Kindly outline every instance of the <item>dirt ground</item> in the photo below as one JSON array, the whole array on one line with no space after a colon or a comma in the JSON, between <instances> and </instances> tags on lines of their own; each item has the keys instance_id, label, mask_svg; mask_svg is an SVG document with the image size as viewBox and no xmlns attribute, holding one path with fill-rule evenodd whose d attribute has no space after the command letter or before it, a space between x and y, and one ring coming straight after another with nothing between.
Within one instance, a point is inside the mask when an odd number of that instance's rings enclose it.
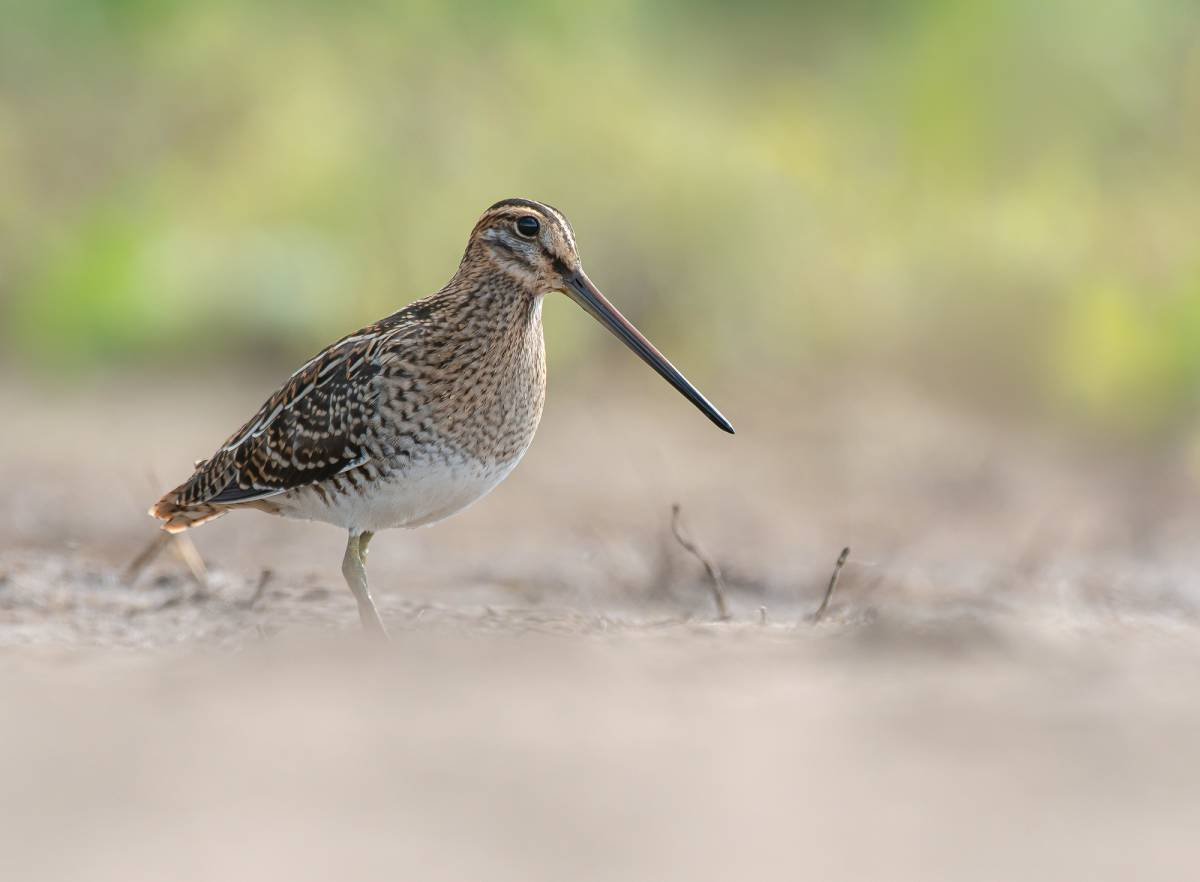
<instances>
[{"instance_id":1,"label":"dirt ground","mask_svg":"<svg viewBox=\"0 0 1200 882\"><path fill-rule=\"evenodd\" d=\"M1139 451L1036 431L952 408L870 377L814 388L710 389L740 430L729 439L671 395L634 373L610 388L594 380L552 391L536 445L511 479L478 506L432 529L382 535L373 543L369 572L395 639L387 647L366 646L338 571L344 538L336 529L248 513L229 516L193 533L209 574L201 586L170 546L131 581L125 567L155 534L144 509L255 408L273 381L99 378L55 387L11 377L0 384L9 431L0 434L0 745L0 878L37 880L222 879L738 879L756 876L833 879L1181 879L1200 861L1200 552L1200 507L1185 448ZM671 503L680 502L688 531L724 569L733 619L716 624L704 569L670 537ZM810 622L841 547L853 548L826 619Z\"/></svg>"}]
</instances>

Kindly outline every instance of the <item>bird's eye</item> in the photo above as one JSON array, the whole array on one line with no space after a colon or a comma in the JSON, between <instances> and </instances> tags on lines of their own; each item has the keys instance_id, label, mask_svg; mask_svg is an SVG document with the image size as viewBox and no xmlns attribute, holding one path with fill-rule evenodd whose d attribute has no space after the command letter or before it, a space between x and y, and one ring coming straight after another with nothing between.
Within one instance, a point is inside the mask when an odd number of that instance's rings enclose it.
<instances>
[{"instance_id":1,"label":"bird's eye","mask_svg":"<svg viewBox=\"0 0 1200 882\"><path fill-rule=\"evenodd\" d=\"M536 217L526 215L519 218L516 223L516 228L519 234L528 238L532 238L537 235L541 225Z\"/></svg>"}]
</instances>

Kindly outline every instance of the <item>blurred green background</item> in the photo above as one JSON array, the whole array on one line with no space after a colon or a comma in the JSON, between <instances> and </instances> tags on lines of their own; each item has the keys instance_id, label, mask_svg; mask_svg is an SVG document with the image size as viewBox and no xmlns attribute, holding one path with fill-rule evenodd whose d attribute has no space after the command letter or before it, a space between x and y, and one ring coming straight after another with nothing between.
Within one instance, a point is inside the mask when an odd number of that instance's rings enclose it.
<instances>
[{"instance_id":1,"label":"blurred green background","mask_svg":"<svg viewBox=\"0 0 1200 882\"><path fill-rule=\"evenodd\" d=\"M885 370L978 402L1009 401L1035 413L1140 436L1170 435L1197 423L1200 383L1200 8L1192 0L804 2L293 2L209 0L0 0L0 339L4 363L51 376L107 368L187 370L214 355L290 364L338 336L439 287L453 271L475 216L495 199L522 194L557 204L573 220L591 277L700 381L840 369ZM548 344L558 377L596 360L629 358L564 305L548 308Z\"/></svg>"}]
</instances>

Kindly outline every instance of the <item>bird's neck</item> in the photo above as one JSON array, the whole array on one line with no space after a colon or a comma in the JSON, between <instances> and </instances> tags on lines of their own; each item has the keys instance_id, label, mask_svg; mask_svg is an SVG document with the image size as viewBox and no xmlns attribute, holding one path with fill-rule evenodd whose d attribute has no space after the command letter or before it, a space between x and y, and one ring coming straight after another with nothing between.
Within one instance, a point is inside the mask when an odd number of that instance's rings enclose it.
<instances>
[{"instance_id":1,"label":"bird's neck","mask_svg":"<svg viewBox=\"0 0 1200 882\"><path fill-rule=\"evenodd\" d=\"M439 293L438 297L451 303L466 325L473 325L476 332L485 329L513 332L525 332L533 324L540 326L540 309L543 293L528 281L506 271L485 254L474 254L469 250L455 275Z\"/></svg>"}]
</instances>

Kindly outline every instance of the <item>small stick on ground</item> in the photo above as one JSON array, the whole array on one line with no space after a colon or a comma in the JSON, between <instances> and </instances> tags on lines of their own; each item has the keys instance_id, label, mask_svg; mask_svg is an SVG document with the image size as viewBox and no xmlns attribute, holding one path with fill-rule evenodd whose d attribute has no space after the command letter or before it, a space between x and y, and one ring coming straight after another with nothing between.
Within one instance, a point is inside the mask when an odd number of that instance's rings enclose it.
<instances>
[{"instance_id":1,"label":"small stick on ground","mask_svg":"<svg viewBox=\"0 0 1200 882\"><path fill-rule=\"evenodd\" d=\"M681 504L675 503L672 508L671 528L675 538L684 549L688 551L699 560L706 569L709 579L710 586L718 612L718 620L723 621L730 619L725 594L725 587L722 575L716 563L692 540L685 535L681 522Z\"/></svg>"},{"instance_id":2,"label":"small stick on ground","mask_svg":"<svg viewBox=\"0 0 1200 882\"><path fill-rule=\"evenodd\" d=\"M130 562L125 571L124 578L127 583L132 586L144 570L161 552L170 543L171 535L163 531L156 531L155 536L139 554ZM147 469L144 475L146 480L147 494L152 495L157 492L160 483L153 469Z\"/></svg>"},{"instance_id":3,"label":"small stick on ground","mask_svg":"<svg viewBox=\"0 0 1200 882\"><path fill-rule=\"evenodd\" d=\"M812 618L813 623L819 622L826 610L833 594L841 572L847 560L850 553L850 547L845 547L837 559L824 596L822 601Z\"/></svg>"},{"instance_id":4,"label":"small stick on ground","mask_svg":"<svg viewBox=\"0 0 1200 882\"><path fill-rule=\"evenodd\" d=\"M267 586L273 578L274 574L271 569L267 568L262 571L255 589L251 596L240 603L243 608L250 609L254 607L261 598Z\"/></svg>"},{"instance_id":5,"label":"small stick on ground","mask_svg":"<svg viewBox=\"0 0 1200 882\"><path fill-rule=\"evenodd\" d=\"M182 533L173 535L175 541L173 547L197 583L202 593L207 593L208 587L208 576L206 567L200 554L191 538Z\"/></svg>"},{"instance_id":6,"label":"small stick on ground","mask_svg":"<svg viewBox=\"0 0 1200 882\"><path fill-rule=\"evenodd\" d=\"M128 584L133 585L144 569L159 554L169 541L171 537L168 533L159 530L153 539L131 562L125 570L124 579Z\"/></svg>"}]
</instances>

